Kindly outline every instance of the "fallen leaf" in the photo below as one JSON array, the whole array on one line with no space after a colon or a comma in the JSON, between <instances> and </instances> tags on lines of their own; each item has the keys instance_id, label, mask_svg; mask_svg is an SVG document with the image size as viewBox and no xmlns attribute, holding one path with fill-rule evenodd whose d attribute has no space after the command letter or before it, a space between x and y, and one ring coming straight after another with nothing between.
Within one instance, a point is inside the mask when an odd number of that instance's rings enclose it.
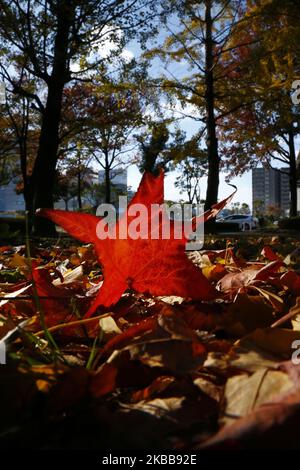
<instances>
[{"instance_id":1,"label":"fallen leaf","mask_svg":"<svg viewBox=\"0 0 300 470\"><path fill-rule=\"evenodd\" d=\"M105 340L108 340L113 337L117 335L122 333L121 329L118 326L112 316L108 316L99 320L100 331L101 331Z\"/></svg>"},{"instance_id":2,"label":"fallen leaf","mask_svg":"<svg viewBox=\"0 0 300 470\"><path fill-rule=\"evenodd\" d=\"M223 277L227 272L226 268L222 264L218 263L217 264L213 264L209 266L202 268L202 271L205 277L210 281L217 281Z\"/></svg>"},{"instance_id":3,"label":"fallen leaf","mask_svg":"<svg viewBox=\"0 0 300 470\"><path fill-rule=\"evenodd\" d=\"M300 340L300 331L294 331L289 329L277 328L267 328L263 329L257 329L246 337L238 342L239 345L243 345L245 341L249 342L249 341L257 345L261 348L271 353L280 357L290 358L293 352L292 343L296 340Z\"/></svg>"},{"instance_id":4,"label":"fallen leaf","mask_svg":"<svg viewBox=\"0 0 300 470\"><path fill-rule=\"evenodd\" d=\"M291 319L292 325L294 330L299 331L300 331L300 297L297 297L296 302L296 303L290 310L289 314L292 315L292 321Z\"/></svg>"},{"instance_id":5,"label":"fallen leaf","mask_svg":"<svg viewBox=\"0 0 300 470\"><path fill-rule=\"evenodd\" d=\"M138 190L125 213L112 229L112 233L116 233L116 240L111 236L103 240L98 239L97 232L100 223L105 232L105 221L92 215L45 209L39 210L39 215L47 217L56 223L60 225L72 235L82 241L93 243L99 260L104 270L104 282L96 298L85 316L90 317L99 305L108 307L116 303L127 288L131 288L138 292L149 293L157 296L164 295L177 295L181 297L205 300L215 298L215 292L213 287L198 268L186 257L185 250L188 235L177 237L182 230L182 222L171 222L171 230L169 240L162 237L163 226L170 226L170 221L164 212L157 218L160 209L156 208L156 214L150 213L154 206L163 203L163 192L164 176L162 170L156 178L150 173L144 174ZM130 215L130 208L135 204L141 204L148 209L147 229L148 239L123 239L122 233L127 233L128 225L134 221L134 216ZM217 204L209 211L194 219L194 226L216 216L233 195ZM156 230L158 237L150 236L150 225L152 230ZM156 217L157 223L152 228L151 224Z\"/></svg>"},{"instance_id":6,"label":"fallen leaf","mask_svg":"<svg viewBox=\"0 0 300 470\"><path fill-rule=\"evenodd\" d=\"M257 408L253 411L238 419L234 423L224 427L215 435L204 443L200 444L197 448L206 449L227 449L231 448L240 449L299 449L298 431L300 414L300 391L298 386L290 389L286 392L280 393Z\"/></svg>"},{"instance_id":7,"label":"fallen leaf","mask_svg":"<svg viewBox=\"0 0 300 470\"><path fill-rule=\"evenodd\" d=\"M275 261L279 260L280 261L282 260L280 256L278 256L270 246L267 245L262 249L261 254L263 256L270 261Z\"/></svg>"},{"instance_id":8,"label":"fallen leaf","mask_svg":"<svg viewBox=\"0 0 300 470\"><path fill-rule=\"evenodd\" d=\"M287 287L290 291L294 293L295 295L300 296L300 276L296 273L293 271L289 270L280 277L280 281L282 285Z\"/></svg>"},{"instance_id":9,"label":"fallen leaf","mask_svg":"<svg viewBox=\"0 0 300 470\"><path fill-rule=\"evenodd\" d=\"M255 281L267 281L270 275L276 273L283 264L282 261L275 260L277 261L273 261L259 269L252 267L247 268L240 272L236 273L230 273L225 275L218 283L218 288L222 291L226 292L228 291L235 292L242 288L246 288L250 286Z\"/></svg>"},{"instance_id":10,"label":"fallen leaf","mask_svg":"<svg viewBox=\"0 0 300 470\"><path fill-rule=\"evenodd\" d=\"M239 375L229 378L225 387L224 397L226 404L224 412L221 417L221 425L227 425L244 416L262 404L269 401L278 394L289 390L293 387L293 383L287 374L278 370L270 370L263 368L258 370L250 376L246 374Z\"/></svg>"},{"instance_id":11,"label":"fallen leaf","mask_svg":"<svg viewBox=\"0 0 300 470\"><path fill-rule=\"evenodd\" d=\"M55 279L52 283L55 286L71 284L76 281L80 280L83 276L83 269L82 265L80 265L70 271L65 272L63 275L63 280L60 278Z\"/></svg>"},{"instance_id":12,"label":"fallen leaf","mask_svg":"<svg viewBox=\"0 0 300 470\"><path fill-rule=\"evenodd\" d=\"M143 400L148 400L154 398L158 395L160 394L167 389L170 385L174 383L176 379L174 377L161 375L162 376L157 377L150 385L142 390L139 390L133 393L131 397L131 401L134 402L139 402Z\"/></svg>"},{"instance_id":13,"label":"fallen leaf","mask_svg":"<svg viewBox=\"0 0 300 470\"><path fill-rule=\"evenodd\" d=\"M274 320L274 314L272 306L265 301L264 298L258 295L249 295L246 293L239 293L236 297L233 302L229 304L226 314L222 318L222 324L226 331L235 336L240 337L260 327L266 327L271 325Z\"/></svg>"},{"instance_id":14,"label":"fallen leaf","mask_svg":"<svg viewBox=\"0 0 300 470\"><path fill-rule=\"evenodd\" d=\"M93 396L98 398L111 392L115 389L118 370L115 364L111 363L104 363L100 368L93 376L90 385L90 391Z\"/></svg>"},{"instance_id":15,"label":"fallen leaf","mask_svg":"<svg viewBox=\"0 0 300 470\"><path fill-rule=\"evenodd\" d=\"M3 296L5 298L0 301L0 307L4 306L5 304L11 300L12 300L28 290L32 286L28 285L27 285L13 292L8 293Z\"/></svg>"}]
</instances>

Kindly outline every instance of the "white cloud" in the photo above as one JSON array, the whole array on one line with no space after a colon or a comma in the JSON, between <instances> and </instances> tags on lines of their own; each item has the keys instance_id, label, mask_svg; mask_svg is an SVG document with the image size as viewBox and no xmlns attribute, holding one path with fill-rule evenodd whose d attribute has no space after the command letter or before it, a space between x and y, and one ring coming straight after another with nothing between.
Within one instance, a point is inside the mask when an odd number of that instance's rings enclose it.
<instances>
[{"instance_id":1,"label":"white cloud","mask_svg":"<svg viewBox=\"0 0 300 470\"><path fill-rule=\"evenodd\" d=\"M197 107L190 103L188 103L183 107L179 101L177 100L174 105L171 106L170 110L174 113L176 117L185 116L189 117L189 116L193 117L197 117L199 115L199 111Z\"/></svg>"},{"instance_id":2,"label":"white cloud","mask_svg":"<svg viewBox=\"0 0 300 470\"><path fill-rule=\"evenodd\" d=\"M144 115L151 118L151 119L155 119L154 120L158 118L156 111L155 111L151 105L147 105L145 109Z\"/></svg>"},{"instance_id":3,"label":"white cloud","mask_svg":"<svg viewBox=\"0 0 300 470\"><path fill-rule=\"evenodd\" d=\"M95 54L103 58L108 58L112 53L117 51L119 46L119 42L123 37L123 32L121 29L117 29L115 26L111 26L107 25L102 30L100 35L100 39L94 43L95 48L93 52L89 55L88 59L90 62ZM130 62L133 58L135 54L130 50L125 48L120 54L120 55L126 62ZM97 31L94 33L97 34Z\"/></svg>"},{"instance_id":4,"label":"white cloud","mask_svg":"<svg viewBox=\"0 0 300 470\"><path fill-rule=\"evenodd\" d=\"M96 48L96 52L103 58L107 58L113 52L117 50L118 46L118 40L122 39L123 33L121 29L116 29L109 26L105 26L102 30L100 39L95 44Z\"/></svg>"},{"instance_id":5,"label":"white cloud","mask_svg":"<svg viewBox=\"0 0 300 470\"><path fill-rule=\"evenodd\" d=\"M123 36L123 33L121 29L116 29L112 27L105 26L101 32L101 36L99 40L94 43L94 47L87 57L87 62L91 64L96 61L100 58L104 59L109 57L112 53L117 51L119 46L119 40L121 40ZM130 49L124 48L120 55L127 64L134 58L134 54ZM71 72L77 73L81 71L80 61L72 61L70 66ZM96 30L93 34L97 34Z\"/></svg>"},{"instance_id":6,"label":"white cloud","mask_svg":"<svg viewBox=\"0 0 300 470\"><path fill-rule=\"evenodd\" d=\"M126 63L130 62L134 57L134 56L133 52L127 49L124 49L121 54L122 58L124 59Z\"/></svg>"},{"instance_id":7,"label":"white cloud","mask_svg":"<svg viewBox=\"0 0 300 470\"><path fill-rule=\"evenodd\" d=\"M70 71L75 73L80 71L81 69L79 62L71 62L70 67Z\"/></svg>"}]
</instances>

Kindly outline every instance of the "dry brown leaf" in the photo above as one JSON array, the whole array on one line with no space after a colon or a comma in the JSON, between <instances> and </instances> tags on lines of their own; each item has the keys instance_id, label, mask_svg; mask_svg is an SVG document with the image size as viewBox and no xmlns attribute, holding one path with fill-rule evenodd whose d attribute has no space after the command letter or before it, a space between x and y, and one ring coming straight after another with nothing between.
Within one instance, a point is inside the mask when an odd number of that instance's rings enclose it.
<instances>
[{"instance_id":1,"label":"dry brown leaf","mask_svg":"<svg viewBox=\"0 0 300 470\"><path fill-rule=\"evenodd\" d=\"M11 300L12 300L25 292L32 286L28 285L27 285L15 291L4 295L4 299L0 301L0 307L1 307Z\"/></svg>"},{"instance_id":2,"label":"dry brown leaf","mask_svg":"<svg viewBox=\"0 0 300 470\"><path fill-rule=\"evenodd\" d=\"M270 326L274 320L274 315L272 306L265 301L260 295L249 295L245 293L237 294L235 301L229 305L226 315L223 316L223 325L226 331L235 336L241 337L259 327L263 327Z\"/></svg>"},{"instance_id":3,"label":"dry brown leaf","mask_svg":"<svg viewBox=\"0 0 300 470\"><path fill-rule=\"evenodd\" d=\"M271 400L274 396L292 389L293 383L287 374L281 371L262 368L258 370L250 376L246 374L230 377L226 383L224 396L225 400L225 409L221 419L221 424L227 425L233 422L237 419L249 413L254 409L264 403Z\"/></svg>"},{"instance_id":4,"label":"dry brown leaf","mask_svg":"<svg viewBox=\"0 0 300 470\"><path fill-rule=\"evenodd\" d=\"M281 358L285 358L287 359L291 357L293 352L292 343L296 340L300 340L300 331L295 331L287 329L279 328L267 328L263 329L258 329L253 332L245 338L238 342L239 345L244 345L246 341L247 344L252 343L258 346L262 349Z\"/></svg>"},{"instance_id":5,"label":"dry brown leaf","mask_svg":"<svg viewBox=\"0 0 300 470\"><path fill-rule=\"evenodd\" d=\"M300 390L299 386L293 387L286 392L277 394L274 398L266 402L241 418L236 420L232 425L225 426L215 435L199 446L200 448L211 449L238 448L283 449L299 449L299 435L298 431L299 427L300 411ZM289 368L294 370L294 365Z\"/></svg>"},{"instance_id":6,"label":"dry brown leaf","mask_svg":"<svg viewBox=\"0 0 300 470\"><path fill-rule=\"evenodd\" d=\"M133 345L129 348L132 361L133 360L138 360L151 367L161 367L175 373L184 374L195 371L202 365L206 354L202 348L202 354L195 353L192 341L175 340L171 338L161 338L160 340L156 337L152 337L148 334L146 339L145 336L140 344Z\"/></svg>"},{"instance_id":7,"label":"dry brown leaf","mask_svg":"<svg viewBox=\"0 0 300 470\"><path fill-rule=\"evenodd\" d=\"M82 265L78 266L74 269L63 274L63 283L60 278L58 278L53 281L53 285L56 286L70 284L81 279L83 275L83 268Z\"/></svg>"},{"instance_id":8,"label":"dry brown leaf","mask_svg":"<svg viewBox=\"0 0 300 470\"><path fill-rule=\"evenodd\" d=\"M119 334L123 332L121 330L118 326L112 316L108 316L101 319L100 319L99 323L101 331L103 335L104 340L108 340L114 336L118 335Z\"/></svg>"},{"instance_id":9,"label":"dry brown leaf","mask_svg":"<svg viewBox=\"0 0 300 470\"><path fill-rule=\"evenodd\" d=\"M152 400L143 400L135 404L127 406L127 405L123 407L133 410L141 411L153 415L158 418L160 418L180 410L185 399L185 397L171 397L167 398L156 398Z\"/></svg>"},{"instance_id":10,"label":"dry brown leaf","mask_svg":"<svg viewBox=\"0 0 300 470\"><path fill-rule=\"evenodd\" d=\"M200 389L201 391L213 399L217 402L220 402L223 395L223 386L217 385L207 378L208 377L201 376L193 380L194 385Z\"/></svg>"},{"instance_id":11,"label":"dry brown leaf","mask_svg":"<svg viewBox=\"0 0 300 470\"><path fill-rule=\"evenodd\" d=\"M294 330L299 331L300 331L300 297L297 297L296 302L296 304L291 308L289 313L293 315L292 324Z\"/></svg>"}]
</instances>

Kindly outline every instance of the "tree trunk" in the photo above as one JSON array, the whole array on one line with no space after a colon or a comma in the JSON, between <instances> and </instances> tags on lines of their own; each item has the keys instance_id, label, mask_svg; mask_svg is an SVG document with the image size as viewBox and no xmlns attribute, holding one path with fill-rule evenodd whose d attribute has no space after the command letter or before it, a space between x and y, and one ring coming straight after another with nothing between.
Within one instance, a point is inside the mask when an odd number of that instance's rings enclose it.
<instances>
[{"instance_id":1,"label":"tree trunk","mask_svg":"<svg viewBox=\"0 0 300 470\"><path fill-rule=\"evenodd\" d=\"M81 161L80 154L78 155L79 161L77 176L77 197L78 207L80 211L82 208L82 201L81 194L82 190L81 179Z\"/></svg>"},{"instance_id":2,"label":"tree trunk","mask_svg":"<svg viewBox=\"0 0 300 470\"><path fill-rule=\"evenodd\" d=\"M111 201L111 188L110 175L110 171L109 167L105 167L105 201L106 203L110 203Z\"/></svg>"},{"instance_id":3,"label":"tree trunk","mask_svg":"<svg viewBox=\"0 0 300 470\"><path fill-rule=\"evenodd\" d=\"M294 135L293 131L290 131L288 136L289 144L289 159L290 163L289 170L290 197L290 216L297 216L297 169L296 156L294 139Z\"/></svg>"},{"instance_id":4,"label":"tree trunk","mask_svg":"<svg viewBox=\"0 0 300 470\"><path fill-rule=\"evenodd\" d=\"M53 208L53 191L55 179L55 172L57 160L57 154L59 142L59 136L58 136L61 111L61 104L63 88L63 84L59 85L55 84L49 87L47 102L43 118L37 156L35 162L31 183L33 186L33 209L44 208ZM34 223L35 233L42 236L55 235L55 228L51 222L47 219L36 217Z\"/></svg>"},{"instance_id":5,"label":"tree trunk","mask_svg":"<svg viewBox=\"0 0 300 470\"><path fill-rule=\"evenodd\" d=\"M220 162L218 152L218 144L216 136L216 124L214 112L215 102L213 67L213 49L212 28L213 24L211 15L212 5L212 0L205 0L205 25L206 29L205 46L205 91L206 113L207 141L208 169L207 189L206 193L205 210L209 209L212 205L216 203L218 199L219 175Z\"/></svg>"},{"instance_id":6,"label":"tree trunk","mask_svg":"<svg viewBox=\"0 0 300 470\"><path fill-rule=\"evenodd\" d=\"M32 200L28 178L27 171L27 151L26 144L24 143L20 144L20 163L22 176L23 184L23 198L24 196L25 207L26 211L32 212Z\"/></svg>"},{"instance_id":7,"label":"tree trunk","mask_svg":"<svg viewBox=\"0 0 300 470\"><path fill-rule=\"evenodd\" d=\"M29 113L29 102L24 99L23 98L22 118L22 127L20 131L17 131L19 148L20 164L21 171L23 183L23 196L25 204L25 210L29 213L29 224L30 230L32 225L32 217L30 217L32 214L32 200L31 189L29 184L29 180L27 172L28 146L27 147L28 141Z\"/></svg>"},{"instance_id":8,"label":"tree trunk","mask_svg":"<svg viewBox=\"0 0 300 470\"><path fill-rule=\"evenodd\" d=\"M72 22L74 6L72 2L63 0L58 3L57 14L57 29L54 47L54 55L52 72L48 82L48 94L45 109L43 115L39 142L39 146L31 180L32 188L33 210L40 208L53 208L53 191L55 179L55 172L58 155L59 137L59 127L60 123L63 92L64 86L67 81L68 63L68 51L70 27ZM34 227L35 233L41 236L55 235L55 226L46 218L36 217L34 221Z\"/></svg>"},{"instance_id":9,"label":"tree trunk","mask_svg":"<svg viewBox=\"0 0 300 470\"><path fill-rule=\"evenodd\" d=\"M78 172L77 179L77 197L78 207L80 211L82 209L82 205L81 188L81 174L82 173Z\"/></svg>"}]
</instances>

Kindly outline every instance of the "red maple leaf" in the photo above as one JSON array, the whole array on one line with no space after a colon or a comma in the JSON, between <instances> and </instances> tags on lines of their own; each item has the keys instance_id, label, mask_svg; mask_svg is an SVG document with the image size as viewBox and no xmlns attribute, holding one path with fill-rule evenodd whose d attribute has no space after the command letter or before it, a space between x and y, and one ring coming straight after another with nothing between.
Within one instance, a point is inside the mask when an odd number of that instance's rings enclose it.
<instances>
[{"instance_id":1,"label":"red maple leaf","mask_svg":"<svg viewBox=\"0 0 300 470\"><path fill-rule=\"evenodd\" d=\"M200 270L186 257L185 246L188 237L186 233L177 238L182 226L182 222L171 222L170 236L167 240L162 238L162 229L170 222L165 212L160 210L159 220L154 229L158 229L159 235L157 239L153 238L153 227L149 224L157 214L158 209L151 212L151 207L162 204L164 199L164 176L162 170L157 178L150 173L145 173L136 194L128 206L127 211L114 226L112 232L115 230L116 238L98 239L99 227L103 229L104 219L92 215L51 209L39 209L38 215L45 216L65 229L68 233L81 241L94 244L97 256L104 272L104 281L95 300L88 311L86 317L91 316L99 305L108 307L116 303L127 288L131 288L138 292L154 295L177 295L182 297L203 300L209 300L215 297L216 291ZM139 237L135 239L130 238L122 239L122 234L137 217L130 214L130 209L135 204L140 204L148 209L148 219L143 222L148 223L147 238ZM210 210L193 220L193 227L215 216L231 199L232 195L225 200L217 204Z\"/></svg>"},{"instance_id":2,"label":"red maple leaf","mask_svg":"<svg viewBox=\"0 0 300 470\"><path fill-rule=\"evenodd\" d=\"M34 281L37 294L40 299L40 303L45 319L47 326L52 326L66 320L66 318L72 319L72 313L70 316L69 306L71 291L63 287L58 287L53 285L49 271L44 268L39 269L37 263L33 261L32 266L32 271L29 277Z\"/></svg>"}]
</instances>

